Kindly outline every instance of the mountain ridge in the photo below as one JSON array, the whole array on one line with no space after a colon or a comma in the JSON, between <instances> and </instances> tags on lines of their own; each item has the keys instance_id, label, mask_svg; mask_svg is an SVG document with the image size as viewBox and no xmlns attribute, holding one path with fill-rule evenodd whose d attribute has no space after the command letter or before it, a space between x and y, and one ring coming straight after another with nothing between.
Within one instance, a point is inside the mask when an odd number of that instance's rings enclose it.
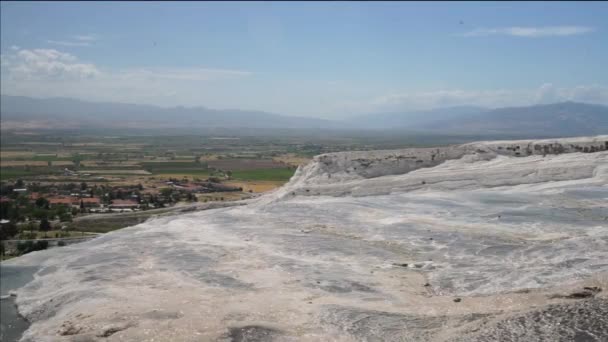
<instances>
[{"instance_id":1,"label":"mountain ridge","mask_svg":"<svg viewBox=\"0 0 608 342\"><path fill-rule=\"evenodd\" d=\"M14 121L39 120L49 121L58 120L78 120L83 125L95 123L110 126L124 127L125 122L150 128L163 126L170 127L189 127L195 125L226 127L277 128L316 128L324 126L331 126L331 122L323 119L280 115L262 111L233 109L212 109L200 106L196 107L162 107L158 106L127 103L101 102L93 102L67 98L35 98L19 96L2 95L1 107L2 119ZM240 124L240 120L249 122L243 125ZM117 120L114 126L110 120Z\"/></svg>"},{"instance_id":2,"label":"mountain ridge","mask_svg":"<svg viewBox=\"0 0 608 342\"><path fill-rule=\"evenodd\" d=\"M202 106L192 107L164 107L141 104L105 102L93 102L68 98L35 98L23 96L2 95L0 109L4 129L33 128L83 128L91 125L110 128L221 128L278 129L282 128L299 129L323 129L385 131L412 131L445 134L468 134L475 133L574 136L608 133L608 106L568 101L559 103L489 109L476 106L463 106L440 108L422 111L405 111L357 115L343 121L299 116L290 116L255 110L231 109L213 109Z\"/></svg>"}]
</instances>

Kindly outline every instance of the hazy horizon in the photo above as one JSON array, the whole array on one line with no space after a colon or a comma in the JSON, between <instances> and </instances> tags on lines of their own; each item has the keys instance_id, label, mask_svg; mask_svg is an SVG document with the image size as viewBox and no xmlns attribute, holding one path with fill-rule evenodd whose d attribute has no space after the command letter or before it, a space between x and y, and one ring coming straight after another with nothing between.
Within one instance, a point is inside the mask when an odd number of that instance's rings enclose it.
<instances>
[{"instance_id":1,"label":"hazy horizon","mask_svg":"<svg viewBox=\"0 0 608 342\"><path fill-rule=\"evenodd\" d=\"M87 101L144 104L166 107L203 107L215 109L239 109L327 119L341 119L362 114L403 111L407 112L458 106L496 108L572 101L608 105L608 72L603 64L608 58L606 35L607 3L342 3L31 3L1 2L1 94L43 98L64 97Z\"/></svg>"},{"instance_id":2,"label":"hazy horizon","mask_svg":"<svg viewBox=\"0 0 608 342\"><path fill-rule=\"evenodd\" d=\"M514 108L523 108L547 105L557 105L567 103L579 104L597 106L608 106L608 104L600 103L578 101L567 99L554 102L538 103L533 103L529 105L518 105L499 107L492 107L478 106L470 104L462 104L450 106L439 106L421 109L405 109L381 112L359 113L352 114L341 117L333 117L325 118L308 115L293 115L259 110L259 112L284 116L288 116L327 120L332 121L341 121L359 118L366 116L372 116L376 114L403 114L406 118L408 114L434 113L436 112L440 114L442 110L459 109L475 109L481 111L491 111L499 109ZM190 106L182 105L161 105L131 102L93 100L64 96L45 97L41 96L17 95L0 93L1 96L16 97L21 97L38 100L56 100L79 101L86 103L112 104L130 106L149 106L161 109L205 109L223 111L258 111L245 108L215 108L203 105L194 105Z\"/></svg>"}]
</instances>

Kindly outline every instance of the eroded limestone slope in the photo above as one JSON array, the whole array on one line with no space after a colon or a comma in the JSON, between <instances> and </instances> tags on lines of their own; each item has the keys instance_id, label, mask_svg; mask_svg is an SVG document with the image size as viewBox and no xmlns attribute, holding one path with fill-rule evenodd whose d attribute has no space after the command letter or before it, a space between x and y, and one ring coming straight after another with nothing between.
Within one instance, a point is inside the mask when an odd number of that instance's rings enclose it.
<instances>
[{"instance_id":1,"label":"eroded limestone slope","mask_svg":"<svg viewBox=\"0 0 608 342\"><path fill-rule=\"evenodd\" d=\"M338 153L319 156L310 164L301 168L287 185L246 205L159 218L76 245L34 253L9 261L6 265L40 267L33 281L16 292L20 312L32 322L24 341L377 341L526 341L587 339L601 341L608 337L607 307L608 275L608 136L551 141L483 142L438 149Z\"/></svg>"}]
</instances>

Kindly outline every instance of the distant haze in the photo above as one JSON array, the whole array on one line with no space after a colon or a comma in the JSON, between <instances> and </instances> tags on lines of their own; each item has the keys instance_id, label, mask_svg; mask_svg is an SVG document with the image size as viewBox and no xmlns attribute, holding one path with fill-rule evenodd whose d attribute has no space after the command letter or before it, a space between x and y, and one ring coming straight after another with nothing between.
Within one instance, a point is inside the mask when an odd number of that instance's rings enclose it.
<instances>
[{"instance_id":1,"label":"distant haze","mask_svg":"<svg viewBox=\"0 0 608 342\"><path fill-rule=\"evenodd\" d=\"M101 128L131 128L135 129L166 128L215 128L282 129L350 130L385 131L411 131L446 134L477 134L557 136L608 134L608 106L569 102L532 106L489 109L473 106L450 107L426 111L408 112L374 113L358 116L345 120L330 120L305 117L286 116L274 113L242 109L220 110L198 107L189 108L181 107L164 108L155 106L104 102L89 102L65 98L40 99L27 97L2 95L0 108L2 121L2 129Z\"/></svg>"}]
</instances>

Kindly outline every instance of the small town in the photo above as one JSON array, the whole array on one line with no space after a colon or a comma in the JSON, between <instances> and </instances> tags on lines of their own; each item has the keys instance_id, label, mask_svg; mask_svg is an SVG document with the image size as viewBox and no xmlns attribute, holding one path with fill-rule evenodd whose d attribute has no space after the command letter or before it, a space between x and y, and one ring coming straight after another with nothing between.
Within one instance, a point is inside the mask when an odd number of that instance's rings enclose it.
<instances>
[{"instance_id":1,"label":"small town","mask_svg":"<svg viewBox=\"0 0 608 342\"><path fill-rule=\"evenodd\" d=\"M145 188L142 184L117 186L82 183L60 183L42 184L38 182L26 182L20 179L13 182L2 182L0 186L0 240L19 240L22 244L16 244L14 250L8 251L4 243L0 243L0 254L5 257L15 254L20 255L34 250L46 248L46 239L55 239L89 235L94 233L74 230L72 224L74 219L93 214L104 214L136 212L171 207L179 203L184 203L233 200L238 198L225 196L226 193L242 193L242 188L222 184L216 176L205 180L171 179Z\"/></svg>"}]
</instances>

